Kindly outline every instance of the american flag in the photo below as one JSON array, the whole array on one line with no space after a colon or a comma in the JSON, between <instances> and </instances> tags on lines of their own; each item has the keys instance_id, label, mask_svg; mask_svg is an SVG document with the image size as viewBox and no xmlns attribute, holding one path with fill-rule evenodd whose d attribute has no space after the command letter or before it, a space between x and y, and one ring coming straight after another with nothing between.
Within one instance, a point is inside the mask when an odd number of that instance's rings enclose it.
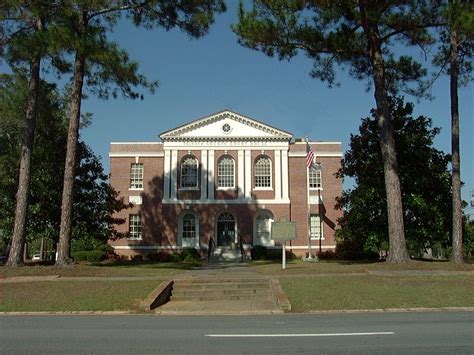
<instances>
[{"instance_id":1,"label":"american flag","mask_svg":"<svg viewBox=\"0 0 474 355\"><path fill-rule=\"evenodd\" d=\"M307 143L307 151L306 162L307 168L308 168L312 167L314 158L314 154L312 150L312 147Z\"/></svg>"}]
</instances>

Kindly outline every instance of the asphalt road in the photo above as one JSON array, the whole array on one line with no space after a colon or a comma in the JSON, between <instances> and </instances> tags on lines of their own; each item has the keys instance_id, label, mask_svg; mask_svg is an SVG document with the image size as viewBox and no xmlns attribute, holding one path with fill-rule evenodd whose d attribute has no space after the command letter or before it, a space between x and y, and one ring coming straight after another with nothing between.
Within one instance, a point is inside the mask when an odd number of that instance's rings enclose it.
<instances>
[{"instance_id":1,"label":"asphalt road","mask_svg":"<svg viewBox=\"0 0 474 355\"><path fill-rule=\"evenodd\" d=\"M0 316L0 353L48 353L102 353L155 353L178 354L189 353L242 354L336 353L381 354L474 354L474 312L421 312L416 313L376 313L305 315L241 316L180 316L118 315L109 316L89 315L38 315L18 316L6 315Z\"/></svg>"}]
</instances>

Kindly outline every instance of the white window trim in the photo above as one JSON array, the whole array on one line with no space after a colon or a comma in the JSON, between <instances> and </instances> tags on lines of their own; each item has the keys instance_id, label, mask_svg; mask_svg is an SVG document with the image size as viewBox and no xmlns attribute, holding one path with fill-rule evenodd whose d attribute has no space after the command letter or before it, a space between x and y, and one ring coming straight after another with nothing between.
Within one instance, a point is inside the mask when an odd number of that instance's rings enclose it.
<instances>
[{"instance_id":1,"label":"white window trim","mask_svg":"<svg viewBox=\"0 0 474 355\"><path fill-rule=\"evenodd\" d=\"M253 190L258 191L258 190L265 191L272 191L273 189L273 162L271 158L269 156L265 155L260 155L262 156L258 156L254 161L253 168ZM255 184L256 179L255 170L255 165L257 161L263 157L267 158L270 162L270 186L268 187L256 187Z\"/></svg>"},{"instance_id":2,"label":"white window trim","mask_svg":"<svg viewBox=\"0 0 474 355\"><path fill-rule=\"evenodd\" d=\"M144 164L142 163L137 162L138 159L136 157L136 162L131 164L130 167L130 173L129 186L129 190L143 190L144 186ZM141 183L142 187L138 187L132 186L134 179L133 177L132 179L132 175L133 167L135 166L139 166L141 169L141 179L137 179L135 178L136 181L141 181Z\"/></svg>"},{"instance_id":3,"label":"white window trim","mask_svg":"<svg viewBox=\"0 0 474 355\"><path fill-rule=\"evenodd\" d=\"M252 190L257 191L273 191L273 187L254 187L254 189Z\"/></svg>"},{"instance_id":4,"label":"white window trim","mask_svg":"<svg viewBox=\"0 0 474 355\"><path fill-rule=\"evenodd\" d=\"M129 214L128 229L128 233L130 233L130 222L131 216L139 216L140 222L140 237L135 237L127 236L126 240L141 240L143 239L142 228L143 226L141 218L139 214Z\"/></svg>"},{"instance_id":5,"label":"white window trim","mask_svg":"<svg viewBox=\"0 0 474 355\"><path fill-rule=\"evenodd\" d=\"M197 187L192 187L194 188L188 187L181 187L180 186L179 191L199 191L199 188Z\"/></svg>"},{"instance_id":6,"label":"white window trim","mask_svg":"<svg viewBox=\"0 0 474 355\"><path fill-rule=\"evenodd\" d=\"M182 191L198 191L199 189L199 166L200 162L199 161L194 155L190 155L188 154L182 158L179 165L180 171L180 179L179 190ZM182 168L184 160L186 159L189 158L193 159L196 163L196 186L190 187L184 187L182 186L183 182L183 173Z\"/></svg>"},{"instance_id":7,"label":"white window trim","mask_svg":"<svg viewBox=\"0 0 474 355\"><path fill-rule=\"evenodd\" d=\"M236 190L236 173L235 169L236 165L235 160L232 155L223 155L218 159L217 164L217 175L216 173L217 181L217 190ZM219 165L222 159L226 158L227 157L232 160L233 166L233 185L231 186L227 186L223 187L219 186Z\"/></svg>"},{"instance_id":8,"label":"white window trim","mask_svg":"<svg viewBox=\"0 0 474 355\"><path fill-rule=\"evenodd\" d=\"M199 215L196 213L191 211L185 210L180 213L178 217L178 233L176 241L177 245L177 247L192 247L199 248L200 246L200 222ZM195 241L194 245L187 246L183 246L183 229L184 224L183 221L184 217L187 213L194 215L196 224L195 227Z\"/></svg>"},{"instance_id":9,"label":"white window trim","mask_svg":"<svg viewBox=\"0 0 474 355\"><path fill-rule=\"evenodd\" d=\"M308 189L312 191L316 191L318 190L322 191L323 189L323 177L322 172L323 171L319 170L320 178L319 176L320 182L320 187L311 187L310 180L311 180L310 175L311 169L308 169L308 180L307 178ZM318 171L317 169L316 171Z\"/></svg>"},{"instance_id":10,"label":"white window trim","mask_svg":"<svg viewBox=\"0 0 474 355\"><path fill-rule=\"evenodd\" d=\"M259 216L265 215L271 221L270 223L274 222L274 217L272 212L268 210L260 210L255 216L253 220L253 245L262 245L260 242L258 234L258 230L257 221ZM270 236L269 245L264 245L267 247L274 247L275 243L273 239L271 239L271 224L270 226Z\"/></svg>"}]
</instances>

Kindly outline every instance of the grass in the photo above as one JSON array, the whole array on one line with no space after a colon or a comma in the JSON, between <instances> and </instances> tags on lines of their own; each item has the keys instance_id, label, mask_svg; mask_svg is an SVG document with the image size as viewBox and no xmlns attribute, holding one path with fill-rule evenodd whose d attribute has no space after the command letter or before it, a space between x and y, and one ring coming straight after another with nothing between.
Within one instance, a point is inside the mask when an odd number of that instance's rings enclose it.
<instances>
[{"instance_id":1,"label":"grass","mask_svg":"<svg viewBox=\"0 0 474 355\"><path fill-rule=\"evenodd\" d=\"M474 307L474 275L461 275L443 276L439 275L421 276L382 276L360 275L332 275L330 276L284 277L280 278L281 285L291 301L294 312L303 312L323 310L344 310L367 309L396 308L413 308L422 307L429 308L452 307Z\"/></svg>"},{"instance_id":2,"label":"grass","mask_svg":"<svg viewBox=\"0 0 474 355\"><path fill-rule=\"evenodd\" d=\"M149 276L164 277L175 276L197 265L198 264L181 262L173 263L131 262L133 261L120 261L111 263L84 263L76 264L66 267L57 267L53 265L44 265L31 263L19 268L9 268L0 266L0 278L19 276L39 276L58 275L62 277L118 277L122 276L131 277Z\"/></svg>"},{"instance_id":3,"label":"grass","mask_svg":"<svg viewBox=\"0 0 474 355\"><path fill-rule=\"evenodd\" d=\"M382 262L360 262L336 260L321 260L320 262L312 263L305 262L300 259L295 259L288 262L285 270L282 270L280 260L272 261L255 261L250 264L258 273L278 277L288 275L307 275L308 273L321 274L349 274L366 273L370 270L395 270L399 271L406 270L423 270L461 271L469 271L474 272L474 264L471 263L457 264L445 261L417 261L413 260L407 263L401 264L389 264Z\"/></svg>"},{"instance_id":4,"label":"grass","mask_svg":"<svg viewBox=\"0 0 474 355\"><path fill-rule=\"evenodd\" d=\"M287 270L281 270L281 261L257 261L249 264L258 273L279 279L292 304L293 312L303 312L325 310L400 308L474 307L474 265L470 263L458 265L447 262L428 262L414 261L399 265L379 263L332 261L321 261L317 263L307 263L300 260L292 260L287 265ZM0 266L0 278L16 276L37 276L58 275L64 277L104 277L103 280L87 281L83 280L44 281L9 283L0 283L0 312L17 311L100 311L128 310L138 311L138 304L159 284L159 280L138 280L139 276L153 276L159 279L171 278L184 272L198 264L189 263L113 262L115 263L84 263L62 268L40 265L30 265L20 268L8 268ZM368 270L435 270L465 272L451 275L396 275L384 276L367 274ZM134 276L136 280L118 281L106 277Z\"/></svg>"},{"instance_id":5,"label":"grass","mask_svg":"<svg viewBox=\"0 0 474 355\"><path fill-rule=\"evenodd\" d=\"M55 282L7 283L1 284L0 299L0 312L45 311L125 311L129 310L138 311L138 305L152 290L158 286L159 281L89 281L85 282L67 281Z\"/></svg>"}]
</instances>

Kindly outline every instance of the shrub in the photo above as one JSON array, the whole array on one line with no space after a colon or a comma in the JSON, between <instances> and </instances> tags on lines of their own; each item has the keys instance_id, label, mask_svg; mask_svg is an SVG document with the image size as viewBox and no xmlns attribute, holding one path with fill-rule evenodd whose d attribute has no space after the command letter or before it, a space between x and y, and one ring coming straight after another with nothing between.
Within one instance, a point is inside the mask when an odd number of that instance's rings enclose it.
<instances>
[{"instance_id":1,"label":"shrub","mask_svg":"<svg viewBox=\"0 0 474 355\"><path fill-rule=\"evenodd\" d=\"M148 255L148 260L156 262L170 262L171 260L171 256L170 254L166 252L160 251L161 252L153 253Z\"/></svg>"},{"instance_id":2,"label":"shrub","mask_svg":"<svg viewBox=\"0 0 474 355\"><path fill-rule=\"evenodd\" d=\"M181 254L176 252L175 252L169 255L169 262L177 262L182 261L181 256Z\"/></svg>"},{"instance_id":3,"label":"shrub","mask_svg":"<svg viewBox=\"0 0 474 355\"><path fill-rule=\"evenodd\" d=\"M336 251L330 250L325 250L327 251L323 251L317 254L319 259L328 260L334 260L339 258L339 256L334 252Z\"/></svg>"},{"instance_id":4,"label":"shrub","mask_svg":"<svg viewBox=\"0 0 474 355\"><path fill-rule=\"evenodd\" d=\"M82 261L97 262L101 261L105 259L106 255L103 251L99 250L94 250L90 251L80 251L72 252L72 256L75 261Z\"/></svg>"},{"instance_id":5,"label":"shrub","mask_svg":"<svg viewBox=\"0 0 474 355\"><path fill-rule=\"evenodd\" d=\"M374 261L379 259L379 253L371 250L365 250L357 246L353 243L349 241L339 241L336 246L336 250L335 253L338 259L351 260L374 260Z\"/></svg>"},{"instance_id":6,"label":"shrub","mask_svg":"<svg viewBox=\"0 0 474 355\"><path fill-rule=\"evenodd\" d=\"M201 260L201 256L198 250L194 248L184 248L181 253L180 255L180 259L183 261L190 262L200 261Z\"/></svg>"},{"instance_id":7,"label":"shrub","mask_svg":"<svg viewBox=\"0 0 474 355\"><path fill-rule=\"evenodd\" d=\"M252 247L251 252L251 259L254 260L265 260L267 257L267 248L264 246L258 245L256 245Z\"/></svg>"},{"instance_id":8,"label":"shrub","mask_svg":"<svg viewBox=\"0 0 474 355\"><path fill-rule=\"evenodd\" d=\"M134 255L133 256L131 259L132 261L136 261L140 262L144 260L142 259L144 259L142 255L138 254Z\"/></svg>"}]
</instances>

